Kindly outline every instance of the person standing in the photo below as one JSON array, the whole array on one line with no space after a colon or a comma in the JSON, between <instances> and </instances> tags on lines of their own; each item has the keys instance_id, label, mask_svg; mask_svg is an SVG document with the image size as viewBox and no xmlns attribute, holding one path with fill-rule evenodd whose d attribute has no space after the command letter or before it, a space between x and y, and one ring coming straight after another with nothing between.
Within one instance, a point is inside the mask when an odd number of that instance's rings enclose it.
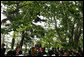
<instances>
[{"instance_id":1,"label":"person standing","mask_svg":"<svg viewBox=\"0 0 84 57\"><path fill-rule=\"evenodd\" d=\"M21 53L21 46L17 46L16 49L16 56L20 55L19 54L20 51Z\"/></svg>"}]
</instances>

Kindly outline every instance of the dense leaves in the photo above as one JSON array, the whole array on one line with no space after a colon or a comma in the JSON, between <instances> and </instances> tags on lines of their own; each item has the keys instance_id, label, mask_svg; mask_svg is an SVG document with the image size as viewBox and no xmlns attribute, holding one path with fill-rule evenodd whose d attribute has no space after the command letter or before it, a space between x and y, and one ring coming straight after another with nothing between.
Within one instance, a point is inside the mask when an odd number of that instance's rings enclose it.
<instances>
[{"instance_id":1,"label":"dense leaves","mask_svg":"<svg viewBox=\"0 0 84 57\"><path fill-rule=\"evenodd\" d=\"M83 29L83 2L81 1L2 1L3 5L7 6L7 7L6 11L3 11L3 14L7 16L7 18L2 20L2 24L3 24L8 20L12 23L10 24L6 24L6 27L7 25L9 29L8 30L12 31L16 31L18 35L19 32L22 36L21 39L23 38L24 43L23 46L26 43L33 42L32 39L34 39L35 36L40 39L37 43L38 45L38 43L43 44L41 45L48 47L46 48L54 46L55 47L59 47L59 46L63 48L67 46L73 47L76 48L79 46L80 43L81 45L84 44L80 41L84 38L82 37L83 31L82 33ZM38 25L34 24L39 22L41 23L44 22L45 24L45 26L44 27L40 25ZM5 32L4 28L3 30L2 28L2 33ZM38 16L43 16L43 19L42 19ZM52 39L56 38L55 39L55 40ZM44 28L47 27L49 28ZM22 33L23 32L25 33Z\"/></svg>"}]
</instances>

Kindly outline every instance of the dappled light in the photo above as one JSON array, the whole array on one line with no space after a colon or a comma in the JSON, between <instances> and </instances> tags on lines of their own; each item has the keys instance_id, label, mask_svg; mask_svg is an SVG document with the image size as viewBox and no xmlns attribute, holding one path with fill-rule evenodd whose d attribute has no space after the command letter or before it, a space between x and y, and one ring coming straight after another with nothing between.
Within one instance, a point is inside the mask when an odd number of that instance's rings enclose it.
<instances>
[{"instance_id":1,"label":"dappled light","mask_svg":"<svg viewBox=\"0 0 84 57\"><path fill-rule=\"evenodd\" d=\"M83 1L1 1L1 56L83 56Z\"/></svg>"}]
</instances>

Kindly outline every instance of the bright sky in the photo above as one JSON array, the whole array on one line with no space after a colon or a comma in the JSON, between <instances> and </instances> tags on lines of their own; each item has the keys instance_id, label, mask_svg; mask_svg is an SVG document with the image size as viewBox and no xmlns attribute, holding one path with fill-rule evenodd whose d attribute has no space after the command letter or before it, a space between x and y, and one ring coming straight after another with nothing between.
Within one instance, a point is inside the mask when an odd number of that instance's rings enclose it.
<instances>
[{"instance_id":1,"label":"bright sky","mask_svg":"<svg viewBox=\"0 0 84 57\"><path fill-rule=\"evenodd\" d=\"M1 21L5 18L7 17L5 16L4 16L1 12Z\"/></svg>"}]
</instances>

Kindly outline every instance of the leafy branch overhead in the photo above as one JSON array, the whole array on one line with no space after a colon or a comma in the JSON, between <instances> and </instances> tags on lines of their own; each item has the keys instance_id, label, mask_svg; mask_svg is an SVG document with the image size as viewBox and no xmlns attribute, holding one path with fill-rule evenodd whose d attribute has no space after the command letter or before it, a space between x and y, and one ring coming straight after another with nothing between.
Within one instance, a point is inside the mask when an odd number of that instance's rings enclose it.
<instances>
[{"instance_id":1,"label":"leafy branch overhead","mask_svg":"<svg viewBox=\"0 0 84 57\"><path fill-rule=\"evenodd\" d=\"M16 32L16 34L19 34L19 32L21 36L20 38L21 40L19 44L22 46L23 46L26 41L26 43L30 42L28 41L33 42L32 39L36 38L40 39L37 43L39 42L40 43L44 46L46 46L46 43L48 48L49 47L53 46L56 47L56 43L58 47L59 46L63 47L65 44L62 43L64 43L75 48L79 46L80 45L82 45L80 41L82 38L83 40L83 31L82 33L83 29L83 2L81 1L1 1L2 4L6 7L8 8L6 9L4 9L2 13L7 17L8 18L6 18L1 21L1 25L5 25L6 28L1 28L1 32L2 34L5 33L12 31ZM10 24L7 23L7 21L10 21ZM14 38L14 36L11 37L15 39L17 38ZM60 42L61 42L61 43L57 43ZM47 44L48 42L49 44ZM41 24L38 24L39 23ZM45 24L42 24L43 23Z\"/></svg>"}]
</instances>

